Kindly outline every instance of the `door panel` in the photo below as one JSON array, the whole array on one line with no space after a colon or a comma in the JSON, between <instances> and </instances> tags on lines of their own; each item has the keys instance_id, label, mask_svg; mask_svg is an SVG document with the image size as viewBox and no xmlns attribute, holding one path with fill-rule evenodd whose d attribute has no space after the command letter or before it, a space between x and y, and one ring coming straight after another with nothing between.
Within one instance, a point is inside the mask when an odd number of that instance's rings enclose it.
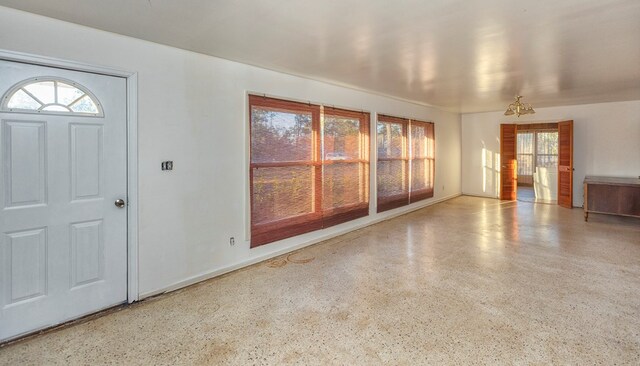
<instances>
[{"instance_id":1,"label":"door panel","mask_svg":"<svg viewBox=\"0 0 640 366\"><path fill-rule=\"evenodd\" d=\"M102 159L103 149L102 144L103 140L102 131L102 125L70 124L71 171L71 184L72 200L91 199L102 198L101 193L102 174L103 164Z\"/></svg>"},{"instance_id":2,"label":"door panel","mask_svg":"<svg viewBox=\"0 0 640 366\"><path fill-rule=\"evenodd\" d=\"M558 123L558 139L559 143L558 150L558 204L563 207L569 208L573 208L573 121L563 121Z\"/></svg>"},{"instance_id":3,"label":"door panel","mask_svg":"<svg viewBox=\"0 0 640 366\"><path fill-rule=\"evenodd\" d=\"M40 228L32 230L22 231L7 234L7 238L5 252L5 261L3 265L10 280L6 288L7 303L10 305L41 296L46 295L46 269L45 254L47 249L46 234L46 228Z\"/></svg>"},{"instance_id":4,"label":"door panel","mask_svg":"<svg viewBox=\"0 0 640 366\"><path fill-rule=\"evenodd\" d=\"M0 342L34 331L51 326L125 302L127 293L127 211L114 206L115 199L126 199L127 192L126 159L126 79L5 61L0 61L0 95L19 82L36 77L67 79L79 84L95 94L105 116L70 115L0 111L1 174L0 213Z\"/></svg>"},{"instance_id":5,"label":"door panel","mask_svg":"<svg viewBox=\"0 0 640 366\"><path fill-rule=\"evenodd\" d=\"M4 188L5 194L5 208L41 204L45 203L46 170L45 169L46 154L45 141L45 122L31 121L17 121L2 121L4 151L2 160L5 172Z\"/></svg>"},{"instance_id":6,"label":"door panel","mask_svg":"<svg viewBox=\"0 0 640 366\"><path fill-rule=\"evenodd\" d=\"M103 220L98 220L80 223L74 223L70 225L71 231L71 287L73 288L103 279L104 255L102 226Z\"/></svg>"},{"instance_id":7,"label":"door panel","mask_svg":"<svg viewBox=\"0 0 640 366\"><path fill-rule=\"evenodd\" d=\"M501 179L500 190L500 199L505 200L515 200L517 197L517 160L516 147L517 125L513 124L501 124L500 138L500 154L501 168L500 175Z\"/></svg>"}]
</instances>

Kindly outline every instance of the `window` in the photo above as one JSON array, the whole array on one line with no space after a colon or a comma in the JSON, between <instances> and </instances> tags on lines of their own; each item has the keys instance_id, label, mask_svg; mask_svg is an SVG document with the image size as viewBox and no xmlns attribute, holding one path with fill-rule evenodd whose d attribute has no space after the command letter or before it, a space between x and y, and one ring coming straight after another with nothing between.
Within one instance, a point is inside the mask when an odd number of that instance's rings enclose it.
<instances>
[{"instance_id":1,"label":"window","mask_svg":"<svg viewBox=\"0 0 640 366\"><path fill-rule=\"evenodd\" d=\"M534 132L517 132L517 162L518 176L520 181L520 177L529 177L533 175L534 167Z\"/></svg>"},{"instance_id":2,"label":"window","mask_svg":"<svg viewBox=\"0 0 640 366\"><path fill-rule=\"evenodd\" d=\"M409 122L408 120L385 116L379 116L377 126L377 210L379 212L409 204L409 187L408 180L409 172L407 148L407 131Z\"/></svg>"},{"instance_id":3,"label":"window","mask_svg":"<svg viewBox=\"0 0 640 366\"><path fill-rule=\"evenodd\" d=\"M327 109L321 122L322 106L287 101L257 96L249 96L251 146L250 175L251 197L251 248L260 245L345 222L368 214L368 114L337 109Z\"/></svg>"},{"instance_id":4,"label":"window","mask_svg":"<svg viewBox=\"0 0 640 366\"><path fill-rule=\"evenodd\" d=\"M77 115L96 116L103 116L102 110L96 98L85 88L72 81L63 79L41 77L26 80L12 87L5 95L2 100L2 111L17 112L36 113Z\"/></svg>"},{"instance_id":5,"label":"window","mask_svg":"<svg viewBox=\"0 0 640 366\"><path fill-rule=\"evenodd\" d=\"M544 132L537 132L536 137L536 167L546 167L557 171L558 159L558 131L546 131Z\"/></svg>"},{"instance_id":6,"label":"window","mask_svg":"<svg viewBox=\"0 0 640 366\"><path fill-rule=\"evenodd\" d=\"M410 141L411 145L410 154L410 175L411 179L410 183L410 203L428 198L433 197L434 181L435 161L434 157L435 153L434 138L434 124L416 121L410 121Z\"/></svg>"},{"instance_id":7,"label":"window","mask_svg":"<svg viewBox=\"0 0 640 366\"><path fill-rule=\"evenodd\" d=\"M517 152L518 174L518 184L523 185L533 185L533 175L537 167L545 167L553 170L557 170L558 156L558 132L556 131L530 129L517 133Z\"/></svg>"},{"instance_id":8,"label":"window","mask_svg":"<svg viewBox=\"0 0 640 366\"><path fill-rule=\"evenodd\" d=\"M377 124L377 151L378 155L377 168L377 211L380 212L399 207L433 196L435 165L435 151L434 124L430 123L388 116L380 115Z\"/></svg>"},{"instance_id":9,"label":"window","mask_svg":"<svg viewBox=\"0 0 640 366\"><path fill-rule=\"evenodd\" d=\"M369 205L369 117L367 113L349 111L333 108L324 108L323 131L323 198L323 228L368 215Z\"/></svg>"}]
</instances>

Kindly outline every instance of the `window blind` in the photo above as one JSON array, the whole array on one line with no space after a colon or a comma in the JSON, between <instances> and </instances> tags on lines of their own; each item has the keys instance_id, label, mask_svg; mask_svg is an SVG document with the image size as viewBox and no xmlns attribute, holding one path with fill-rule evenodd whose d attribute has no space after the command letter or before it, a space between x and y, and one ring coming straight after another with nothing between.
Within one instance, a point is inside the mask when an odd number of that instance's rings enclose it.
<instances>
[{"instance_id":1,"label":"window blind","mask_svg":"<svg viewBox=\"0 0 640 366\"><path fill-rule=\"evenodd\" d=\"M320 107L316 105L304 104L250 95L250 129L251 147L250 173L251 217L251 247L322 228L321 201L320 187L322 166L319 162L318 149L319 142Z\"/></svg>"},{"instance_id":2,"label":"window blind","mask_svg":"<svg viewBox=\"0 0 640 366\"><path fill-rule=\"evenodd\" d=\"M369 205L369 114L365 113L324 107L323 132L323 227L327 227L368 215Z\"/></svg>"},{"instance_id":3,"label":"window blind","mask_svg":"<svg viewBox=\"0 0 640 366\"><path fill-rule=\"evenodd\" d=\"M409 170L407 148L407 133L409 124L409 120L395 117L380 115L378 119L377 130L377 211L380 212L402 206L408 204L409 200L409 186L408 182Z\"/></svg>"},{"instance_id":4,"label":"window blind","mask_svg":"<svg viewBox=\"0 0 640 366\"><path fill-rule=\"evenodd\" d=\"M251 218L251 247L257 246L327 227L368 215L369 197L368 193L369 187L369 114L332 108L326 108L316 105L287 101L259 96L249 96L250 120L251 157L250 162Z\"/></svg>"},{"instance_id":5,"label":"window blind","mask_svg":"<svg viewBox=\"0 0 640 366\"><path fill-rule=\"evenodd\" d=\"M409 203L433 197L434 189L434 183L435 163L434 154L435 150L434 129L434 124L420 121L410 120L410 140L411 144L410 153L410 196Z\"/></svg>"},{"instance_id":6,"label":"window blind","mask_svg":"<svg viewBox=\"0 0 640 366\"><path fill-rule=\"evenodd\" d=\"M433 123L394 117L381 114L378 119L377 128L377 213L406 205L427 198L433 197L435 169L435 134Z\"/></svg>"}]
</instances>

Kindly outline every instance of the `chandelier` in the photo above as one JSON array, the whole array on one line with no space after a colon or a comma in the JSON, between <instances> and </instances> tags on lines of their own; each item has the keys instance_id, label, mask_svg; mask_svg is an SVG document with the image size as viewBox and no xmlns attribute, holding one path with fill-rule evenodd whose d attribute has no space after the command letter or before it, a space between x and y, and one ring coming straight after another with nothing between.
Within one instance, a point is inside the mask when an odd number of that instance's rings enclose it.
<instances>
[{"instance_id":1,"label":"chandelier","mask_svg":"<svg viewBox=\"0 0 640 366\"><path fill-rule=\"evenodd\" d=\"M515 102L510 104L504 114L506 116L514 115L514 114L518 117L521 115L531 114L535 114L534 110L530 104L525 104L520 102L521 96L515 96Z\"/></svg>"}]
</instances>

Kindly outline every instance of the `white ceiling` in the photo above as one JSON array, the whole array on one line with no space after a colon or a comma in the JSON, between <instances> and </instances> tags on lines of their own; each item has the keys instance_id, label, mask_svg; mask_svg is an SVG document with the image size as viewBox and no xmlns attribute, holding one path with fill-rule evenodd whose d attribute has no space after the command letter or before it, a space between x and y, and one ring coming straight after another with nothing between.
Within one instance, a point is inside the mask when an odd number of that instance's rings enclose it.
<instances>
[{"instance_id":1,"label":"white ceiling","mask_svg":"<svg viewBox=\"0 0 640 366\"><path fill-rule=\"evenodd\" d=\"M516 93L537 107L640 99L640 0L466 0L323 0L188 0L0 0L2 5L100 29L271 69L355 87L464 113L505 109Z\"/></svg>"}]
</instances>

